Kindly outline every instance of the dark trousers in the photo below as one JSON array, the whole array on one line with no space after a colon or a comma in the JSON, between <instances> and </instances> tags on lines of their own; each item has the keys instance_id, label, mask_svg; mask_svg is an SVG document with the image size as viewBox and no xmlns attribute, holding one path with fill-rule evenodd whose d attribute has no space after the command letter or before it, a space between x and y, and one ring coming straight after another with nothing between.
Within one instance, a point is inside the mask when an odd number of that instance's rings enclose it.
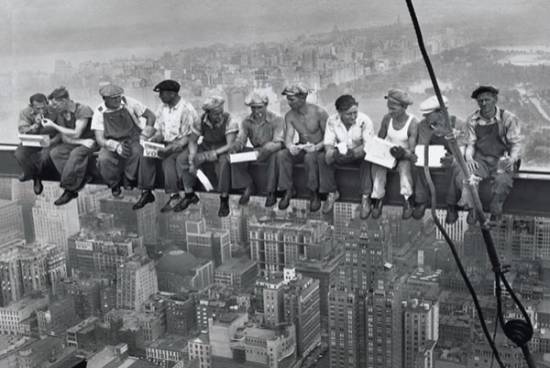
<instances>
[{"instance_id":1,"label":"dark trousers","mask_svg":"<svg viewBox=\"0 0 550 368\"><path fill-rule=\"evenodd\" d=\"M241 189L252 185L253 181L249 171L249 162L244 162L242 163L232 164L231 167L232 187L236 189ZM278 177L278 152L274 152L262 160L258 160L258 162L266 163L267 167L265 170L265 175L267 179L266 190L269 193L277 191ZM252 151L252 148L246 148L242 151Z\"/></svg>"},{"instance_id":2,"label":"dark trousers","mask_svg":"<svg viewBox=\"0 0 550 368\"><path fill-rule=\"evenodd\" d=\"M212 162L204 162L196 169L201 169L207 177L211 177L213 172L217 180L217 192L222 193L229 193L231 186L231 166L228 154L223 154L218 156L216 161ZM189 165L188 161L189 157L189 153L186 149L178 158L178 166L181 170L181 175L184 187L187 192L192 191L197 181L196 175L189 172ZM209 151L202 146L198 146L198 152Z\"/></svg>"},{"instance_id":3,"label":"dark trousers","mask_svg":"<svg viewBox=\"0 0 550 368\"><path fill-rule=\"evenodd\" d=\"M424 167L415 166L413 169L414 183L414 198L416 203L423 203L427 204L431 203L429 188L426 177L424 173ZM445 182L450 184L453 180L453 167L445 167Z\"/></svg>"},{"instance_id":4,"label":"dark trousers","mask_svg":"<svg viewBox=\"0 0 550 368\"><path fill-rule=\"evenodd\" d=\"M293 165L299 163L304 163L304 167L307 180L306 184L308 189L313 192L317 192L319 188L319 171L318 156L323 154L319 151L311 152L300 151L298 154L293 156L288 149L284 149L277 152L279 168L278 172L279 178L279 189L285 191L290 190L293 186Z\"/></svg>"},{"instance_id":5,"label":"dark trousers","mask_svg":"<svg viewBox=\"0 0 550 368\"><path fill-rule=\"evenodd\" d=\"M82 145L63 143L51 148L50 157L54 165L61 176L60 185L63 189L71 191L78 191L84 186L88 167L89 159L93 153L94 150Z\"/></svg>"},{"instance_id":6,"label":"dark trousers","mask_svg":"<svg viewBox=\"0 0 550 368\"><path fill-rule=\"evenodd\" d=\"M162 170L164 177L164 182L165 192L171 194L178 193L180 188L179 181L182 176L182 172L181 167L178 166L177 159L183 151L181 150L172 154L162 159ZM159 159L142 156L139 164L138 187L143 190L154 190L157 176L157 164Z\"/></svg>"},{"instance_id":7,"label":"dark trousers","mask_svg":"<svg viewBox=\"0 0 550 368\"><path fill-rule=\"evenodd\" d=\"M24 178L28 180L36 177L40 177L48 166L50 162L50 151L52 147L32 147L20 145L16 149L14 153L16 159L23 172Z\"/></svg>"},{"instance_id":8,"label":"dark trousers","mask_svg":"<svg viewBox=\"0 0 550 368\"><path fill-rule=\"evenodd\" d=\"M479 177L483 180L490 179L491 188L490 210L492 214L501 214L503 205L513 186L513 172L497 172L498 159L490 156L485 156L477 152L474 157L479 166L473 174ZM468 203L469 207L474 207L464 185L464 176L459 167L455 162L452 167L452 178L447 196L447 204L452 205L456 205L459 201L461 195Z\"/></svg>"},{"instance_id":9,"label":"dark trousers","mask_svg":"<svg viewBox=\"0 0 550 368\"><path fill-rule=\"evenodd\" d=\"M359 175L361 194L370 195L372 191L372 185L371 163L364 160L364 154L360 157L354 157L350 155L342 155L337 151L335 155L335 162L330 165L326 163L326 153L322 152L318 156L320 191L322 193L327 193L334 192L338 190L336 179L336 172L337 166L344 165L352 165L354 166L359 165Z\"/></svg>"},{"instance_id":10,"label":"dark trousers","mask_svg":"<svg viewBox=\"0 0 550 368\"><path fill-rule=\"evenodd\" d=\"M138 140L129 142L131 150L129 158L123 158L116 153L103 148L100 150L98 160L97 162L99 171L106 184L111 188L121 185L133 185L137 180L139 163L142 155L143 149Z\"/></svg>"}]
</instances>

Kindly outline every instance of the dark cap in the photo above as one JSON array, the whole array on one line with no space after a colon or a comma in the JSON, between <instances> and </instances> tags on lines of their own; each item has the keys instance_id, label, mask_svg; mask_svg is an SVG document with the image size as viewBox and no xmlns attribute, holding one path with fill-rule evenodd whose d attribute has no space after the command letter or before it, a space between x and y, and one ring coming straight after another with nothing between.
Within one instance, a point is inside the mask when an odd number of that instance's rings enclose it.
<instances>
[{"instance_id":1,"label":"dark cap","mask_svg":"<svg viewBox=\"0 0 550 368\"><path fill-rule=\"evenodd\" d=\"M492 86L480 86L474 90L471 95L471 98L476 99L480 94L485 93L487 92L496 95L494 96L498 95L499 91L499 90Z\"/></svg>"},{"instance_id":2,"label":"dark cap","mask_svg":"<svg viewBox=\"0 0 550 368\"><path fill-rule=\"evenodd\" d=\"M69 93L66 87L62 86L55 89L48 95L48 99L50 100L57 99L69 98Z\"/></svg>"},{"instance_id":3,"label":"dark cap","mask_svg":"<svg viewBox=\"0 0 550 368\"><path fill-rule=\"evenodd\" d=\"M180 84L176 81L172 80L164 80L156 85L153 90L154 92L167 91L179 92L180 88Z\"/></svg>"}]
</instances>

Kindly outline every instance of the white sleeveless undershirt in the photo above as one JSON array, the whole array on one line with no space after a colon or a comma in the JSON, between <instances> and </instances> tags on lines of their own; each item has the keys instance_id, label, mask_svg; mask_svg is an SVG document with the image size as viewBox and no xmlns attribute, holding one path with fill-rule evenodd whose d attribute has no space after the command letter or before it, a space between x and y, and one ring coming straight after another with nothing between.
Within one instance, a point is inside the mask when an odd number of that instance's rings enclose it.
<instances>
[{"instance_id":1,"label":"white sleeveless undershirt","mask_svg":"<svg viewBox=\"0 0 550 368\"><path fill-rule=\"evenodd\" d=\"M411 122L414 117L410 115L404 126L398 130L394 129L393 124L393 118L390 120L388 128L386 137L385 139L395 145L400 146L406 149L410 148L409 147L408 136L408 129Z\"/></svg>"}]
</instances>

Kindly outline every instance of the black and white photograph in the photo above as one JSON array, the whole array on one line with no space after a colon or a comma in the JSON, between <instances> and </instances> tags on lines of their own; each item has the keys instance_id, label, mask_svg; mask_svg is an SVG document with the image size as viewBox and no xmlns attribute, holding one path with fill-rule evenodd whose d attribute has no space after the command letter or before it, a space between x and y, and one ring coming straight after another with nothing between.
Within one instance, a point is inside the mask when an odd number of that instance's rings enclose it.
<instances>
[{"instance_id":1,"label":"black and white photograph","mask_svg":"<svg viewBox=\"0 0 550 368\"><path fill-rule=\"evenodd\" d=\"M0 366L5 368L550 368L550 2L546 0L118 0L0 0Z\"/></svg>"}]
</instances>

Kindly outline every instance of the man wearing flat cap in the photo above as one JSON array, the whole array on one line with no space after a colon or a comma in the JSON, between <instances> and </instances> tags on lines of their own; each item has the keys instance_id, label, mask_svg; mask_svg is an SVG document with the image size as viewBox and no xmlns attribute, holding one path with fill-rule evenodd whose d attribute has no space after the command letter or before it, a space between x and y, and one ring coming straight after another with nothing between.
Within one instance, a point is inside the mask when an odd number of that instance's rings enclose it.
<instances>
[{"instance_id":1,"label":"man wearing flat cap","mask_svg":"<svg viewBox=\"0 0 550 368\"><path fill-rule=\"evenodd\" d=\"M62 206L78 196L78 190L82 189L85 184L87 173L89 159L96 150L95 138L91 128L91 121L93 114L93 110L88 106L74 101L70 98L68 90L64 87L59 87L52 92L48 97L52 105L58 113L56 122L47 119L43 126L53 128L61 134L62 143L54 147L50 152L50 157L55 167L61 176L60 185L64 190L63 194L53 204Z\"/></svg>"},{"instance_id":2,"label":"man wearing flat cap","mask_svg":"<svg viewBox=\"0 0 550 368\"><path fill-rule=\"evenodd\" d=\"M328 215L333 209L334 203L338 200L340 195L337 186L335 165L347 165L352 164L360 167L359 177L362 199L360 213L362 219L368 218L371 212L371 204L370 197L372 189L371 164L364 160L367 139L374 135L373 123L369 117L358 110L358 103L352 95L342 95L336 99L335 104L337 113L329 117L324 136L325 154L319 156L320 184L320 193L328 193L322 212Z\"/></svg>"},{"instance_id":3,"label":"man wearing flat cap","mask_svg":"<svg viewBox=\"0 0 550 368\"><path fill-rule=\"evenodd\" d=\"M465 159L474 183L487 179L491 180L490 220L493 225L499 221L502 214L504 202L513 187L513 170L518 166L521 155L523 137L521 133L521 125L518 118L512 113L497 106L499 90L492 86L480 86L473 91L471 97L476 100L479 107L466 121L466 142ZM463 174L455 167L455 179L451 184L448 195L448 215L452 219L456 217L458 199L462 191L462 201L469 211L467 219L468 224L475 224L476 220L472 200L463 184Z\"/></svg>"},{"instance_id":4,"label":"man wearing flat cap","mask_svg":"<svg viewBox=\"0 0 550 368\"><path fill-rule=\"evenodd\" d=\"M448 148L448 143L444 136L450 133L445 124L445 113L442 109L436 96L432 96L422 102L419 107L423 117L418 126L418 145L444 146L446 150L446 154L441 160L442 167L445 169L445 174L449 183L452 179L452 171L451 166L453 161L453 157ZM414 167L414 195L415 205L412 216L416 219L422 219L430 202L430 195L425 174L422 166ZM458 127L462 127L463 123L458 120L455 115L449 115L450 128L454 130ZM448 97L442 96L445 108L448 108ZM423 161L418 164L423 165Z\"/></svg>"},{"instance_id":5,"label":"man wearing flat cap","mask_svg":"<svg viewBox=\"0 0 550 368\"><path fill-rule=\"evenodd\" d=\"M213 96L206 99L201 107L204 112L200 118L196 120L191 129L192 131L189 145L191 153L182 155L178 158L183 168L182 174L184 186L192 191L196 181L195 171L199 168L208 173L213 173L217 180L217 190L220 194L220 204L218 214L219 218L229 216L229 192L231 188L231 167L229 159L229 152L232 148L239 130L238 122L232 118L230 114L224 111L224 99L219 96ZM197 141L202 137L202 143L197 147Z\"/></svg>"},{"instance_id":6,"label":"man wearing flat cap","mask_svg":"<svg viewBox=\"0 0 550 368\"><path fill-rule=\"evenodd\" d=\"M151 137L154 131L155 114L140 102L132 98L123 95L124 91L121 87L110 83L100 88L99 92L104 102L94 110L91 126L95 133L96 141L101 148L98 159L98 166L101 176L112 192L113 196L118 197L122 194L121 185L132 188L137 180L139 162L143 150L140 144L140 135L147 139ZM142 128L140 117L146 118L146 126Z\"/></svg>"},{"instance_id":7,"label":"man wearing flat cap","mask_svg":"<svg viewBox=\"0 0 550 368\"><path fill-rule=\"evenodd\" d=\"M280 151L284 143L284 122L282 118L267 109L269 101L267 95L254 91L249 94L245 100L245 104L250 107L252 113L242 121L239 132L232 148L235 151L241 151L246 150L245 145L249 139L254 149L258 154L257 161L267 163L266 173L267 181L267 195L265 206L270 207L276 204L276 193L278 181L278 173L277 152ZM237 189L245 188L244 192L239 201L239 204L243 205L247 204L254 190L254 183L248 171L248 167L247 163L239 163L232 165L232 172L233 188Z\"/></svg>"},{"instance_id":8,"label":"man wearing flat cap","mask_svg":"<svg viewBox=\"0 0 550 368\"><path fill-rule=\"evenodd\" d=\"M37 93L30 96L29 105L19 113L18 134L41 135L48 135L50 139L50 143L49 147L35 147L19 145L14 153L16 160L23 171L18 180L22 182L33 179L33 190L36 195L42 194L43 189L43 185L41 181L41 177L50 164L50 151L61 139L59 133L54 129L43 125L47 120L54 121L57 119L57 114L54 108L48 104L48 99L43 93Z\"/></svg>"},{"instance_id":9,"label":"man wearing flat cap","mask_svg":"<svg viewBox=\"0 0 550 368\"><path fill-rule=\"evenodd\" d=\"M400 182L400 193L404 198L402 218L407 219L412 216L414 204L412 196L413 196L412 162L416 159L414 152L417 138L418 120L411 114L407 113L407 108L414 102L406 92L399 89L390 89L385 97L387 101L388 113L383 117L378 135L381 138L390 142L393 146L390 152L397 159L397 170L399 174ZM372 166L373 184L373 191L372 195L373 203L373 207L372 214L373 218L379 218L382 212L386 181L387 169L374 163Z\"/></svg>"},{"instance_id":10,"label":"man wearing flat cap","mask_svg":"<svg viewBox=\"0 0 550 368\"><path fill-rule=\"evenodd\" d=\"M310 211L314 212L320 209L321 203L319 193L319 174L318 157L323 149L323 140L328 113L321 107L305 101L309 92L301 83L285 88L282 93L286 98L291 109L285 116L285 144L286 148L279 152L279 189L286 192L279 203L279 209L283 210L288 208L294 191L293 182L293 163L304 163L305 172L307 180L306 185L310 192ZM298 136L298 141L296 145L294 140L296 132Z\"/></svg>"},{"instance_id":11,"label":"man wearing flat cap","mask_svg":"<svg viewBox=\"0 0 550 368\"><path fill-rule=\"evenodd\" d=\"M156 111L155 132L147 141L163 144L163 148L159 149L159 157L162 161L162 170L164 177L165 192L170 196L168 201L160 210L164 213L175 209L184 203L186 208L196 197L191 189L185 187L185 181L183 186L186 192L186 197L182 198L179 193L181 186L184 167L179 163L179 159L190 147L191 132L192 126L198 119L198 114L192 105L181 98L179 94L180 84L173 80L164 80L155 86L153 91L158 92L161 102ZM153 193L157 176L157 159L141 156L138 181L138 186L142 191L140 198L133 207L136 211L155 200Z\"/></svg>"}]
</instances>

